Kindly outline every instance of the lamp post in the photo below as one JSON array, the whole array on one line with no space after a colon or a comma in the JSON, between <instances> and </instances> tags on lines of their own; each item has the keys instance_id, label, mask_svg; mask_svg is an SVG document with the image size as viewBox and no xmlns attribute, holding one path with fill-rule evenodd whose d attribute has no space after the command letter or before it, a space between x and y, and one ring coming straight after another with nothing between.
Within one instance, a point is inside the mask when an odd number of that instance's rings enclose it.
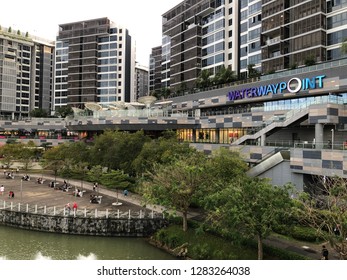
<instances>
[{"instance_id":1,"label":"lamp post","mask_svg":"<svg viewBox=\"0 0 347 280\"><path fill-rule=\"evenodd\" d=\"M331 129L331 135L332 133L331 138L331 149L333 149L334 143L334 129Z\"/></svg>"},{"instance_id":2,"label":"lamp post","mask_svg":"<svg viewBox=\"0 0 347 280\"><path fill-rule=\"evenodd\" d=\"M22 203L22 193L23 183L23 179L21 179L20 189L20 193L21 197L20 200Z\"/></svg>"}]
</instances>

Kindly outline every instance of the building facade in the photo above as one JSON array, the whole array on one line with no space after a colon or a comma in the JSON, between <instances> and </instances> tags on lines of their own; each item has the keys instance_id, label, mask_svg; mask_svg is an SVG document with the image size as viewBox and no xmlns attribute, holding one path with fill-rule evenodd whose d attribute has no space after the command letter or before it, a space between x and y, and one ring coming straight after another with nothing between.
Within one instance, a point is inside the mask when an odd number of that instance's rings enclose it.
<instances>
[{"instance_id":1,"label":"building facade","mask_svg":"<svg viewBox=\"0 0 347 280\"><path fill-rule=\"evenodd\" d=\"M51 110L51 102L53 90L53 78L54 44L45 40L32 37L19 31L14 31L9 28L0 30L0 94L1 98L0 109L0 113L2 117L12 119L28 117L31 110L38 109L43 109L49 114Z\"/></svg>"},{"instance_id":2,"label":"building facade","mask_svg":"<svg viewBox=\"0 0 347 280\"><path fill-rule=\"evenodd\" d=\"M107 18L95 19L64 24L59 25L59 32L56 43L56 58L54 108L70 105L71 107L83 108L85 102L97 102L103 104L107 104L120 101L125 102L131 101L134 90L135 48L128 30L115 24Z\"/></svg>"},{"instance_id":3,"label":"building facade","mask_svg":"<svg viewBox=\"0 0 347 280\"><path fill-rule=\"evenodd\" d=\"M135 90L134 89L135 95L133 99L133 100L137 100L139 98L143 96L147 96L148 94L149 83L148 76L149 76L148 73L149 72L147 67L139 65L136 65L135 68L135 75L134 82L135 82L134 86Z\"/></svg>"}]
</instances>

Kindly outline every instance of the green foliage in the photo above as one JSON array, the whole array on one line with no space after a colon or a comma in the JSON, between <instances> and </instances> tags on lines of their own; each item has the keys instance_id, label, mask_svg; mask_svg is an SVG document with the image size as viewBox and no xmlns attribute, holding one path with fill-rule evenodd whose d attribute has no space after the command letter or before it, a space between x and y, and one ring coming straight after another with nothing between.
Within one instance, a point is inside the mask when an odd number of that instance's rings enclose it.
<instances>
[{"instance_id":1,"label":"green foliage","mask_svg":"<svg viewBox=\"0 0 347 280\"><path fill-rule=\"evenodd\" d=\"M87 173L87 177L88 181L93 182L101 183L101 177L103 173L103 168L101 167L103 166L98 165L91 167L91 168Z\"/></svg>"},{"instance_id":2,"label":"green foliage","mask_svg":"<svg viewBox=\"0 0 347 280\"><path fill-rule=\"evenodd\" d=\"M213 79L213 83L216 85L220 85L228 83L230 83L236 80L236 77L233 71L229 68L225 68L224 64L215 75Z\"/></svg>"},{"instance_id":3,"label":"green foliage","mask_svg":"<svg viewBox=\"0 0 347 280\"><path fill-rule=\"evenodd\" d=\"M248 78L252 78L259 77L261 75L260 71L259 71L253 67L255 67L255 64L249 64L247 67L248 74Z\"/></svg>"},{"instance_id":4,"label":"green foliage","mask_svg":"<svg viewBox=\"0 0 347 280\"><path fill-rule=\"evenodd\" d=\"M341 46L341 53L345 55L347 54L347 38L345 38L342 43Z\"/></svg>"},{"instance_id":5,"label":"green foliage","mask_svg":"<svg viewBox=\"0 0 347 280\"><path fill-rule=\"evenodd\" d=\"M306 57L304 61L305 66L312 66L316 64L316 61L314 56L313 55L309 55L311 56Z\"/></svg>"},{"instance_id":6,"label":"green foliage","mask_svg":"<svg viewBox=\"0 0 347 280\"><path fill-rule=\"evenodd\" d=\"M55 116L58 117L60 117L64 118L68 116L72 116L73 115L73 111L71 106L64 106L57 108L55 112Z\"/></svg>"},{"instance_id":7,"label":"green foliage","mask_svg":"<svg viewBox=\"0 0 347 280\"><path fill-rule=\"evenodd\" d=\"M287 188L273 187L267 180L259 178L250 178L244 177L244 179L227 184L224 188L209 196L209 202L207 205L211 212L210 221L223 233L227 233L234 232L234 234L244 238L258 238L258 258L262 259L262 240L270 234L273 226L277 224L288 215L291 215L292 203Z\"/></svg>"},{"instance_id":8,"label":"green foliage","mask_svg":"<svg viewBox=\"0 0 347 280\"><path fill-rule=\"evenodd\" d=\"M128 189L132 182L131 179L128 174L126 174L121 170L112 170L110 171L102 174L100 180L102 185L106 186L108 188L113 190L120 189Z\"/></svg>"},{"instance_id":9,"label":"green foliage","mask_svg":"<svg viewBox=\"0 0 347 280\"><path fill-rule=\"evenodd\" d=\"M103 134L96 137L93 146L90 150L90 163L93 165L100 165L109 169L118 170L122 170L126 173L132 175L136 174L132 164L134 160L140 153L142 149L144 144L150 140L150 138L144 135L143 131L138 131L135 133L130 133L115 131L105 131Z\"/></svg>"},{"instance_id":10,"label":"green foliage","mask_svg":"<svg viewBox=\"0 0 347 280\"><path fill-rule=\"evenodd\" d=\"M318 236L316 230L308 227L300 226L294 226L289 233L292 237L298 240L310 242L314 242L321 241Z\"/></svg>"},{"instance_id":11,"label":"green foliage","mask_svg":"<svg viewBox=\"0 0 347 280\"><path fill-rule=\"evenodd\" d=\"M39 108L37 108L29 112L30 117L41 118L41 117L44 118L49 116L47 111L43 109Z\"/></svg>"},{"instance_id":12,"label":"green foliage","mask_svg":"<svg viewBox=\"0 0 347 280\"><path fill-rule=\"evenodd\" d=\"M206 69L205 69L201 71L196 81L196 87L199 88L206 88L212 85L212 81L210 77L211 75L210 71Z\"/></svg>"},{"instance_id":13,"label":"green foliage","mask_svg":"<svg viewBox=\"0 0 347 280\"><path fill-rule=\"evenodd\" d=\"M183 213L183 230L187 231L187 212L192 203L197 197L198 191L202 186L205 180L205 173L204 163L206 158L203 153L196 151L180 157L176 160L168 164L155 165L152 173L150 173L143 183L143 194L148 201L160 204Z\"/></svg>"},{"instance_id":14,"label":"green foliage","mask_svg":"<svg viewBox=\"0 0 347 280\"><path fill-rule=\"evenodd\" d=\"M165 245L173 250L178 247L187 244L188 252L188 257L194 259L202 259L206 260L213 259L245 260L251 260L256 258L256 253L254 249L233 244L233 242L209 233L204 232L197 234L196 230L189 229L185 232L180 230L178 225L172 225L167 228L163 228L156 233L153 238L164 246Z\"/></svg>"},{"instance_id":15,"label":"green foliage","mask_svg":"<svg viewBox=\"0 0 347 280\"><path fill-rule=\"evenodd\" d=\"M138 176L142 175L147 172L152 172L155 165L162 164L169 164L184 155L188 155L193 152L193 149L189 147L189 143L183 143L181 144L177 142L177 138L172 133L166 132L161 138L146 142L143 146L141 151L138 155L134 160L132 164L132 168Z\"/></svg>"}]
</instances>

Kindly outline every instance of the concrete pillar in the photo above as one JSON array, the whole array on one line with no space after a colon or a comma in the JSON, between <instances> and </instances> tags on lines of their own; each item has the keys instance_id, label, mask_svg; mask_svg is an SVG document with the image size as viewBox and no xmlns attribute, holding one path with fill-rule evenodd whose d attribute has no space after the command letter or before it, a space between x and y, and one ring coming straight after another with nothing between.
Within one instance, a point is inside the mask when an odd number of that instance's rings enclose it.
<instances>
[{"instance_id":1,"label":"concrete pillar","mask_svg":"<svg viewBox=\"0 0 347 280\"><path fill-rule=\"evenodd\" d=\"M260 140L260 146L265 146L266 138L266 134L262 134L264 135L261 135Z\"/></svg>"},{"instance_id":2,"label":"concrete pillar","mask_svg":"<svg viewBox=\"0 0 347 280\"><path fill-rule=\"evenodd\" d=\"M196 141L196 129L193 129L192 132L192 142L195 143Z\"/></svg>"},{"instance_id":3,"label":"concrete pillar","mask_svg":"<svg viewBox=\"0 0 347 280\"><path fill-rule=\"evenodd\" d=\"M220 144L220 129L218 128L216 128L215 133L215 142L219 144Z\"/></svg>"},{"instance_id":4,"label":"concrete pillar","mask_svg":"<svg viewBox=\"0 0 347 280\"><path fill-rule=\"evenodd\" d=\"M316 142L315 148L318 149L322 149L323 147L324 138L323 137L323 124L318 123L316 124L315 125L315 144Z\"/></svg>"}]
</instances>

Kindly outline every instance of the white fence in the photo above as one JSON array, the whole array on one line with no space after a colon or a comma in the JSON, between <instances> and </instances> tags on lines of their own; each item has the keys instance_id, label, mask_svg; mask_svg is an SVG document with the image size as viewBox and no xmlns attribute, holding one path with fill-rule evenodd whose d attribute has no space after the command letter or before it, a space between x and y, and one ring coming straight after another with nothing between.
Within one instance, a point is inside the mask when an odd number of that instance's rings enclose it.
<instances>
[{"instance_id":1,"label":"white fence","mask_svg":"<svg viewBox=\"0 0 347 280\"><path fill-rule=\"evenodd\" d=\"M43 215L64 216L80 217L91 218L103 218L126 219L165 219L164 213L156 212L152 210L141 210L137 211L131 210L125 211L120 211L119 209L115 211L107 209L103 211L96 209L71 209L69 210L65 208L53 206L44 206L24 204L18 203L8 202L0 200L0 210L6 210L27 213Z\"/></svg>"}]
</instances>

